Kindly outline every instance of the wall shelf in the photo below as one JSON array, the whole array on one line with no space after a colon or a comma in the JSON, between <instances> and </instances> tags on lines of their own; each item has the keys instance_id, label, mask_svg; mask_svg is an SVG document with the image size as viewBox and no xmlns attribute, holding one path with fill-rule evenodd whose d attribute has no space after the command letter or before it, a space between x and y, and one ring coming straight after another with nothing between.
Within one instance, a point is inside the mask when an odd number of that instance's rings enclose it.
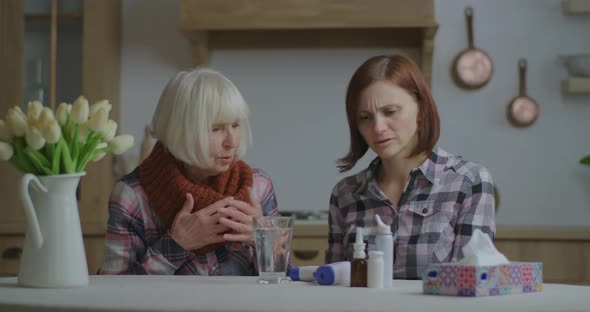
<instances>
[{"instance_id":1,"label":"wall shelf","mask_svg":"<svg viewBox=\"0 0 590 312\"><path fill-rule=\"evenodd\" d=\"M562 2L562 12L567 15L574 14L590 14L590 0L565 0L563 1Z\"/></svg>"},{"instance_id":2,"label":"wall shelf","mask_svg":"<svg viewBox=\"0 0 590 312\"><path fill-rule=\"evenodd\" d=\"M590 94L590 77L572 77L562 81L562 94ZM562 11L564 15L590 14L590 0L563 0L561 4L562 4Z\"/></svg>"},{"instance_id":3,"label":"wall shelf","mask_svg":"<svg viewBox=\"0 0 590 312\"><path fill-rule=\"evenodd\" d=\"M434 37L438 28L434 15L434 0L364 0L330 1L321 0L289 1L264 0L250 1L219 0L180 0L180 21L177 29L191 42L192 65L196 66L209 63L210 50L224 48L325 48L370 47L416 47L420 49L421 66L427 80L431 78Z\"/></svg>"},{"instance_id":4,"label":"wall shelf","mask_svg":"<svg viewBox=\"0 0 590 312\"><path fill-rule=\"evenodd\" d=\"M590 94L590 78L587 77L583 78L579 78L571 78L562 81L562 92L565 94Z\"/></svg>"}]
</instances>

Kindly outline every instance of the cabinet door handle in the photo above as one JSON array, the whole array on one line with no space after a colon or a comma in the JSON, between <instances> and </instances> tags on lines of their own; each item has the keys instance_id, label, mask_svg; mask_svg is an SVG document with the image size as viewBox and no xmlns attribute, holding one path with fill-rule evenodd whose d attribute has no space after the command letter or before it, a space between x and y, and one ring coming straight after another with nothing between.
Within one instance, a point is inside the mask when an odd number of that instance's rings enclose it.
<instances>
[{"instance_id":1,"label":"cabinet door handle","mask_svg":"<svg viewBox=\"0 0 590 312\"><path fill-rule=\"evenodd\" d=\"M22 253L22 249L19 247L9 247L4 250L2 254L2 259L9 260L15 260L19 259Z\"/></svg>"},{"instance_id":2,"label":"cabinet door handle","mask_svg":"<svg viewBox=\"0 0 590 312\"><path fill-rule=\"evenodd\" d=\"M318 256L319 251L317 250L294 250L293 252L296 258L300 259L301 260L311 260Z\"/></svg>"}]
</instances>

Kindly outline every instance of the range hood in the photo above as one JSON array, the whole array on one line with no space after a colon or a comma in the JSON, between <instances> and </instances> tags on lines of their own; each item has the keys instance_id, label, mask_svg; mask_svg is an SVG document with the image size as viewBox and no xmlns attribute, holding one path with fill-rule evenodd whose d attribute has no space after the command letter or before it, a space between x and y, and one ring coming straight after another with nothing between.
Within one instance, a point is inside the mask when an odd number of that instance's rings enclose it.
<instances>
[{"instance_id":1,"label":"range hood","mask_svg":"<svg viewBox=\"0 0 590 312\"><path fill-rule=\"evenodd\" d=\"M190 41L192 56L192 64L196 66L208 63L210 50L218 48L234 49L247 48L323 48L346 47L419 47L421 52L421 67L430 81L430 76L435 34L438 26L434 18L434 0L248 0L180 0L180 22L177 29Z\"/></svg>"}]
</instances>

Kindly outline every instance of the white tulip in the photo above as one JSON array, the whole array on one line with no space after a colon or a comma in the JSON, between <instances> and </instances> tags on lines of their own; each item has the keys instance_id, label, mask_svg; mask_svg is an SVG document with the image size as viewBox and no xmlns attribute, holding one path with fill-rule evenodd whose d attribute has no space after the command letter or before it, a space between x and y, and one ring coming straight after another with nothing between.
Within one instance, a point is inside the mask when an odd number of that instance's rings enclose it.
<instances>
[{"instance_id":1,"label":"white tulip","mask_svg":"<svg viewBox=\"0 0 590 312\"><path fill-rule=\"evenodd\" d=\"M10 160L13 155L14 151L12 146L11 145L11 144L3 142L0 142L0 160L5 160L3 161Z\"/></svg>"},{"instance_id":2,"label":"white tulip","mask_svg":"<svg viewBox=\"0 0 590 312\"><path fill-rule=\"evenodd\" d=\"M112 150L114 154L119 155L125 152L132 147L134 143L134 139L133 136L129 135L125 134L127 135L120 135L115 137L109 142L109 146L111 146L113 150Z\"/></svg>"},{"instance_id":3,"label":"white tulip","mask_svg":"<svg viewBox=\"0 0 590 312\"><path fill-rule=\"evenodd\" d=\"M48 107L43 107L43 108L39 117L38 122L37 124L41 127L42 127L55 121L55 117L53 111Z\"/></svg>"},{"instance_id":4,"label":"white tulip","mask_svg":"<svg viewBox=\"0 0 590 312\"><path fill-rule=\"evenodd\" d=\"M16 105L13 108L14 112L21 117L22 117L23 120L27 121L28 117L27 116L23 111L20 106Z\"/></svg>"},{"instance_id":5,"label":"white tulip","mask_svg":"<svg viewBox=\"0 0 590 312\"><path fill-rule=\"evenodd\" d=\"M59 124L63 126L66 123L68 114L68 104L64 102L62 102L58 107L57 111L56 112L56 118Z\"/></svg>"},{"instance_id":6,"label":"white tulip","mask_svg":"<svg viewBox=\"0 0 590 312\"><path fill-rule=\"evenodd\" d=\"M35 127L32 127L27 129L25 138L28 145L35 150L39 150L40 149L45 145L46 141L45 139L39 130Z\"/></svg>"},{"instance_id":7,"label":"white tulip","mask_svg":"<svg viewBox=\"0 0 590 312\"><path fill-rule=\"evenodd\" d=\"M106 125L108 120L108 114L105 108L100 108L100 109L93 113L90 117L87 124L89 129L95 132L102 132Z\"/></svg>"},{"instance_id":8,"label":"white tulip","mask_svg":"<svg viewBox=\"0 0 590 312\"><path fill-rule=\"evenodd\" d=\"M0 141L2 141L7 142L11 140L12 136L9 125L3 120L0 119Z\"/></svg>"},{"instance_id":9,"label":"white tulip","mask_svg":"<svg viewBox=\"0 0 590 312\"><path fill-rule=\"evenodd\" d=\"M116 133L117 127L117 123L113 120L108 120L106 125L101 133L102 136L104 141L108 142L113 139Z\"/></svg>"},{"instance_id":10,"label":"white tulip","mask_svg":"<svg viewBox=\"0 0 590 312\"><path fill-rule=\"evenodd\" d=\"M92 115L101 109L105 109L107 114L111 111L112 107L108 100L102 100L95 103L90 106L90 115Z\"/></svg>"},{"instance_id":11,"label":"white tulip","mask_svg":"<svg viewBox=\"0 0 590 312\"><path fill-rule=\"evenodd\" d=\"M56 120L47 123L43 125L42 129L42 133L47 143L53 144L57 143L60 139L62 134L61 132L61 128Z\"/></svg>"},{"instance_id":12,"label":"white tulip","mask_svg":"<svg viewBox=\"0 0 590 312\"><path fill-rule=\"evenodd\" d=\"M35 124L39 118L40 115L43 108L43 106L41 102L37 101L32 101L28 102L27 112L27 116L31 125Z\"/></svg>"},{"instance_id":13,"label":"white tulip","mask_svg":"<svg viewBox=\"0 0 590 312\"><path fill-rule=\"evenodd\" d=\"M81 143L85 143L88 133L88 128L87 124L81 124L79 125L78 136L78 142Z\"/></svg>"},{"instance_id":14,"label":"white tulip","mask_svg":"<svg viewBox=\"0 0 590 312\"><path fill-rule=\"evenodd\" d=\"M95 162L99 161L100 160L105 156L106 152L102 152L104 153L101 153L92 158L92 161ZM100 149L105 148L109 145L106 144L108 143L102 142L97 145L95 150L99 150Z\"/></svg>"},{"instance_id":15,"label":"white tulip","mask_svg":"<svg viewBox=\"0 0 590 312\"><path fill-rule=\"evenodd\" d=\"M6 122L12 134L17 137L21 137L25 136L26 132L29 127L27 123L26 117L18 105L13 108L9 109L6 118Z\"/></svg>"},{"instance_id":16,"label":"white tulip","mask_svg":"<svg viewBox=\"0 0 590 312\"><path fill-rule=\"evenodd\" d=\"M74 102L72 106L71 114L70 115L73 122L80 124L85 123L88 119L89 111L89 107L88 100L82 96L79 96Z\"/></svg>"},{"instance_id":17,"label":"white tulip","mask_svg":"<svg viewBox=\"0 0 590 312\"><path fill-rule=\"evenodd\" d=\"M27 116L22 110L20 106L16 105L12 108L12 109L16 111L16 113L17 113L25 119L27 118Z\"/></svg>"}]
</instances>

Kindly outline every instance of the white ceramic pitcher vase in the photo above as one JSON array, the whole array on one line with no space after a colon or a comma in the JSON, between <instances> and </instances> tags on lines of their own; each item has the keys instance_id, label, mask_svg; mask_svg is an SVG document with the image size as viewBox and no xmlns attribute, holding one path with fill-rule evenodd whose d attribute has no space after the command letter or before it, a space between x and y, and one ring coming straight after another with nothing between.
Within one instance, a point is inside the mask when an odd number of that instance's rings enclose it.
<instances>
[{"instance_id":1,"label":"white ceramic pitcher vase","mask_svg":"<svg viewBox=\"0 0 590 312\"><path fill-rule=\"evenodd\" d=\"M22 254L18 279L18 284L27 287L44 287L51 288L82 287L88 285L88 271L79 216L76 194L76 190L80 179L86 173L82 173L47 176L37 176L30 174L25 174L21 180L20 195L24 206L27 223L27 231Z\"/></svg>"}]
</instances>

